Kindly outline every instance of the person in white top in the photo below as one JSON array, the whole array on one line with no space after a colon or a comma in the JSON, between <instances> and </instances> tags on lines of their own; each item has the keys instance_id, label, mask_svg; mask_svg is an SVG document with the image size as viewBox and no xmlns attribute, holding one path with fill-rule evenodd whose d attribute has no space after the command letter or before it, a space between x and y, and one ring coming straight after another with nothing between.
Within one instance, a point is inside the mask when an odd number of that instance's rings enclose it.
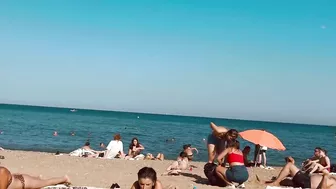
<instances>
[{"instance_id":1,"label":"person in white top","mask_svg":"<svg viewBox=\"0 0 336 189\"><path fill-rule=\"evenodd\" d=\"M115 136L114 134L114 140L111 140L107 147L106 146L107 152L105 154L104 158L110 159L117 158L124 158L125 156L124 152L123 151L123 143L122 143L120 134L116 134Z\"/></svg>"},{"instance_id":2,"label":"person in white top","mask_svg":"<svg viewBox=\"0 0 336 189\"><path fill-rule=\"evenodd\" d=\"M258 157L258 163L262 164L260 163L262 163L262 158L263 160L263 165L266 169L267 165L267 163L266 152L268 148L265 146L260 146L260 149Z\"/></svg>"}]
</instances>

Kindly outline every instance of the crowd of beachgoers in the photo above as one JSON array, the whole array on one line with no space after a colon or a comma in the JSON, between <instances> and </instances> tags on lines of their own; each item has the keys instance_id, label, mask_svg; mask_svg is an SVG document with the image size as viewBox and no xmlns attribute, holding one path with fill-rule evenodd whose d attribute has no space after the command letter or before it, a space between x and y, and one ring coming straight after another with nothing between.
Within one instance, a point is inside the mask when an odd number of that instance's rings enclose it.
<instances>
[{"instance_id":1,"label":"crowd of beachgoers","mask_svg":"<svg viewBox=\"0 0 336 189\"><path fill-rule=\"evenodd\" d=\"M266 155L268 148L255 143L253 160L249 160L251 146L246 146L241 150L240 143L238 139L240 133L235 129L230 129L210 123L212 131L207 138L208 161L204 166L204 173L208 180L209 185L220 186L232 188L245 188L245 183L249 178L248 167L258 167L266 169L274 169L268 166ZM316 188L329 189L336 188L336 177L332 173L334 167L331 163L326 149L315 147L313 156L302 163L300 168L295 165L295 160L291 157L285 158L285 165L282 169L277 177L273 177L268 181L262 181L257 174L255 179L262 185L279 186L288 186L306 188ZM164 161L164 153L152 154L151 153L141 154L145 148L136 137L131 140L125 153L124 146L121 135L117 133L107 145L100 143L100 150L95 150L90 147L90 142L88 141L81 147L68 154L70 156L90 158L111 159L140 160L151 160ZM45 179L24 174L13 174L5 167L0 167L0 189L19 189L42 188L46 186L61 184L69 185L71 183L68 176ZM198 150L190 144L186 144L181 147L181 151L177 156L176 161L173 161L160 176L174 176L181 175L182 172L194 168L190 164L194 156L195 151L198 155ZM158 179L156 171L150 167L143 167L138 172L138 179L131 185L131 189L160 189L164 188ZM113 183L111 188L120 188L117 183ZM57 156L64 154L57 152Z\"/></svg>"}]
</instances>

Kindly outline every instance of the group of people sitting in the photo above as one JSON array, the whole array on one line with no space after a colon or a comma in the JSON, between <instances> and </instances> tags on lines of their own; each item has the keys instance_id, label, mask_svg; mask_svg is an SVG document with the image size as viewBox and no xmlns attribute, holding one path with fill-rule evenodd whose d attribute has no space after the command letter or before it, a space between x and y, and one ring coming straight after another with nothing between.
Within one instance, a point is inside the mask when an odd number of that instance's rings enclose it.
<instances>
[{"instance_id":1,"label":"group of people sitting","mask_svg":"<svg viewBox=\"0 0 336 189\"><path fill-rule=\"evenodd\" d=\"M262 182L257 175L257 180L262 183L274 186L291 186L296 187L318 189L316 188L327 189L332 189L336 188L336 176L331 174L330 173L331 169L331 165L329 157L327 155L327 151L317 146L314 150L314 155L310 158L306 160L301 164L301 168L295 167L295 160L291 157L285 158L286 164L282 169L280 173L277 177L270 181Z\"/></svg>"},{"instance_id":2,"label":"group of people sitting","mask_svg":"<svg viewBox=\"0 0 336 189\"><path fill-rule=\"evenodd\" d=\"M120 134L115 134L113 140L111 140L107 146L107 147L103 144L105 143L100 143L100 146L101 150L99 151L93 150L90 145L89 141L86 142L85 145L80 148L69 153L70 156L87 157L99 158L112 159L118 158L122 159L131 160L137 159L135 160L144 159L153 159L164 160L164 155L160 153L154 158L152 154L147 154L147 157L140 153L145 149L143 145L141 144L137 138L133 138L130 143L127 154L124 153L123 142L122 142Z\"/></svg>"}]
</instances>

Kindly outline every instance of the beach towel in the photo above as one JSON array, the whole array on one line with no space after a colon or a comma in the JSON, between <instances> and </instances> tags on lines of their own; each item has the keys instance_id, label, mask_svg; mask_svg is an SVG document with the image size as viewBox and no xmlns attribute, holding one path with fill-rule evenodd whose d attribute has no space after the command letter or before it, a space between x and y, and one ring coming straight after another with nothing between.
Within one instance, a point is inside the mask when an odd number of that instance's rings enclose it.
<instances>
[{"instance_id":1,"label":"beach towel","mask_svg":"<svg viewBox=\"0 0 336 189\"><path fill-rule=\"evenodd\" d=\"M86 155L91 155L95 153L90 150L88 150L81 148L78 149L73 151L68 154L71 156L82 157Z\"/></svg>"},{"instance_id":2,"label":"beach towel","mask_svg":"<svg viewBox=\"0 0 336 189\"><path fill-rule=\"evenodd\" d=\"M44 189L105 189L103 188L94 187L86 186L73 186L59 185L56 185L52 186L48 186L41 188Z\"/></svg>"},{"instance_id":3,"label":"beach towel","mask_svg":"<svg viewBox=\"0 0 336 189\"><path fill-rule=\"evenodd\" d=\"M284 187L271 186L267 186L266 189L303 189L300 187L296 188L292 187L288 187L282 186Z\"/></svg>"}]
</instances>

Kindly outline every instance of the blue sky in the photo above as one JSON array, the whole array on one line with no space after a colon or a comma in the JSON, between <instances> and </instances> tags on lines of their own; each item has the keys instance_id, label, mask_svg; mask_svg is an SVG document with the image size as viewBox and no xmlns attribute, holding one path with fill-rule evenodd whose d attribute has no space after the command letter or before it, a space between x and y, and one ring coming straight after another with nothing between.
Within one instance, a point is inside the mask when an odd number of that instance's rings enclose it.
<instances>
[{"instance_id":1,"label":"blue sky","mask_svg":"<svg viewBox=\"0 0 336 189\"><path fill-rule=\"evenodd\" d=\"M248 119L323 124L336 124L336 84L336 1L290 0L274 1L265 0L255 1L216 0L212 1L188 0L176 0L162 1L158 0L108 1L63 0L53 1L1 1L0 10L0 102L56 106L192 115Z\"/></svg>"}]
</instances>

